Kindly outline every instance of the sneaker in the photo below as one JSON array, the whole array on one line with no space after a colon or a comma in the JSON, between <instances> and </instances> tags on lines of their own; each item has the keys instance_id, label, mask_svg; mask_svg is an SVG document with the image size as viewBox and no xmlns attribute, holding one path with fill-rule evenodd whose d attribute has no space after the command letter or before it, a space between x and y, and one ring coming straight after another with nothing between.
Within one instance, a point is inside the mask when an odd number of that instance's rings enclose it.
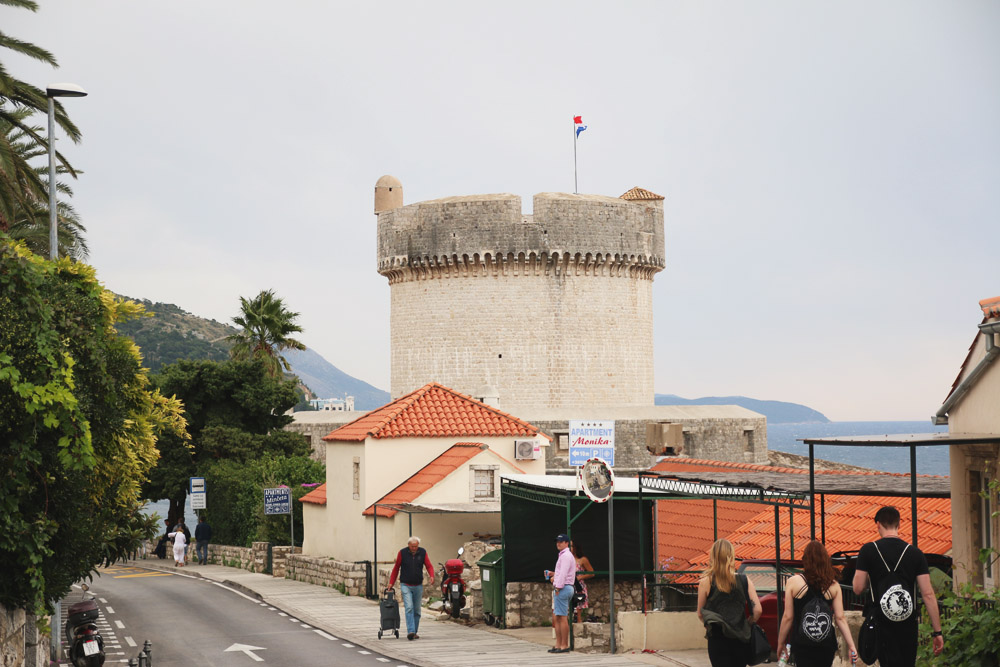
<instances>
[{"instance_id":1,"label":"sneaker","mask_svg":"<svg viewBox=\"0 0 1000 667\"><path fill-rule=\"evenodd\" d=\"M415 633L408 633L407 635L407 639L411 641L414 639L415 635Z\"/></svg>"}]
</instances>

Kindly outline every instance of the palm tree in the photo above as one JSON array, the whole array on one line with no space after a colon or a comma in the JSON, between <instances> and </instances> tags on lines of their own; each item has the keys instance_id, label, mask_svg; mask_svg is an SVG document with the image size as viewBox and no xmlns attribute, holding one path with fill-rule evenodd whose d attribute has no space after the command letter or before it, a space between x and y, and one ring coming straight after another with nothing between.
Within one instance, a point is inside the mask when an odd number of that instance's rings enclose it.
<instances>
[{"instance_id":1,"label":"palm tree","mask_svg":"<svg viewBox=\"0 0 1000 667\"><path fill-rule=\"evenodd\" d=\"M0 230L16 240L23 240L31 251L47 256L49 244L49 217L47 169L43 167L33 167L29 162L46 154L47 148L36 141L33 135L22 130L21 126L31 113L27 108L13 111L13 117L21 122L15 125L0 117ZM68 199L74 193L68 185L57 181L56 186L61 195L57 204L57 211L60 255L82 260L87 257L88 249L83 234L85 230ZM57 167L57 174L68 173L64 167Z\"/></svg>"},{"instance_id":2,"label":"palm tree","mask_svg":"<svg viewBox=\"0 0 1000 667\"><path fill-rule=\"evenodd\" d=\"M41 240L48 237L48 182L42 178L43 170L30 165L28 161L46 154L50 137L43 136L41 128L28 122L35 113L47 114L48 102L45 91L12 77L0 61L0 231L25 241L34 252L46 253L49 244ZM83 229L75 212L68 203L58 203L57 215L60 219L60 250L80 260L88 254L82 235ZM58 68L56 58L45 49L0 32L0 47ZM62 105L55 100L55 119L73 142L78 142L81 137L79 129L69 119ZM32 0L0 0L0 5L37 11L38 5ZM57 150L56 155L60 165L57 171L76 178L77 172ZM66 194L72 194L68 187L57 182L56 188Z\"/></svg>"},{"instance_id":3,"label":"palm tree","mask_svg":"<svg viewBox=\"0 0 1000 667\"><path fill-rule=\"evenodd\" d=\"M291 334L302 332L302 328L293 322L299 314L286 309L281 298L275 297L273 290L264 290L251 300L240 296L242 315L233 318L233 322L243 330L227 338L232 345L231 356L234 360L247 360L258 359L264 362L271 376L278 376L282 370L290 370L290 365L280 352L286 349L305 350L306 346L301 342L290 337Z\"/></svg>"}]
</instances>

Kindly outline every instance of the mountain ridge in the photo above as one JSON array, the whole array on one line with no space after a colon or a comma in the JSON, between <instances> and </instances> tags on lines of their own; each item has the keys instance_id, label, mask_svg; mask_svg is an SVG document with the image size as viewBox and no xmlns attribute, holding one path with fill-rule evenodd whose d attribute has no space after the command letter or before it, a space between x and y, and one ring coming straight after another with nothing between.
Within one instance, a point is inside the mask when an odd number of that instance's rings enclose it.
<instances>
[{"instance_id":1,"label":"mountain ridge","mask_svg":"<svg viewBox=\"0 0 1000 667\"><path fill-rule=\"evenodd\" d=\"M831 421L820 412L804 405L790 402L757 399L741 396L705 397L690 399L671 394L655 394L654 400L656 405L737 405L762 414L766 417L769 423L827 423Z\"/></svg>"}]
</instances>

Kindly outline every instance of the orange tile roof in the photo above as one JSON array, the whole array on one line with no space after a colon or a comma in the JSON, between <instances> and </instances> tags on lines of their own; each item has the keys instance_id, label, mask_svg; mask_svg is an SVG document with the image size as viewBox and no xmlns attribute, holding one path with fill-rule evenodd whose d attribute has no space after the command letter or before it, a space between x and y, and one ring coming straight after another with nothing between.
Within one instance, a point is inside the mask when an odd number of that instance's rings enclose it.
<instances>
[{"instance_id":1,"label":"orange tile roof","mask_svg":"<svg viewBox=\"0 0 1000 667\"><path fill-rule=\"evenodd\" d=\"M464 442L455 444L391 491L363 511L363 515L370 516L374 513L374 504L400 504L412 502L464 464L482 452L487 451L504 461L520 473L525 473L522 469L491 450L484 443L474 443ZM378 517L393 517L398 511L387 507L378 507Z\"/></svg>"},{"instance_id":2,"label":"orange tile roof","mask_svg":"<svg viewBox=\"0 0 1000 667\"><path fill-rule=\"evenodd\" d=\"M986 299L980 301L979 304L982 310L984 317L991 318L1000 317L1000 296Z\"/></svg>"},{"instance_id":3,"label":"orange tile roof","mask_svg":"<svg viewBox=\"0 0 1000 667\"><path fill-rule=\"evenodd\" d=\"M681 499L657 501L658 552L661 565L669 559L669 570L696 570L707 566L709 550L713 541L713 512L711 500ZM825 502L826 546L830 552L856 549L876 536L873 527L874 514L883 505L897 506L902 516L900 534L907 540L910 534L910 498L826 494ZM769 506L718 500L718 535L733 542L738 558L774 558L774 509ZM919 547L929 553L947 553L951 548L951 511L949 498L917 498ZM710 470L743 469L804 474L809 471L752 464L686 459L669 459L654 466L654 470L685 472ZM810 534L809 511L794 510L795 555L799 558ZM782 555L789 559L788 509L780 511L779 531L782 535ZM874 471L817 471L817 474L894 474ZM821 535L819 508L817 508L817 538ZM677 581L690 581L696 577L688 576Z\"/></svg>"},{"instance_id":4,"label":"orange tile roof","mask_svg":"<svg viewBox=\"0 0 1000 667\"><path fill-rule=\"evenodd\" d=\"M639 187L634 187L619 197L626 200L663 200L664 197Z\"/></svg>"},{"instance_id":5,"label":"orange tile roof","mask_svg":"<svg viewBox=\"0 0 1000 667\"><path fill-rule=\"evenodd\" d=\"M367 438L498 436L548 437L535 426L440 384L432 382L336 429L323 438L324 441L363 441Z\"/></svg>"},{"instance_id":6,"label":"orange tile roof","mask_svg":"<svg viewBox=\"0 0 1000 667\"><path fill-rule=\"evenodd\" d=\"M317 504L320 505L326 505L326 485L325 482L300 498L300 502Z\"/></svg>"}]
</instances>

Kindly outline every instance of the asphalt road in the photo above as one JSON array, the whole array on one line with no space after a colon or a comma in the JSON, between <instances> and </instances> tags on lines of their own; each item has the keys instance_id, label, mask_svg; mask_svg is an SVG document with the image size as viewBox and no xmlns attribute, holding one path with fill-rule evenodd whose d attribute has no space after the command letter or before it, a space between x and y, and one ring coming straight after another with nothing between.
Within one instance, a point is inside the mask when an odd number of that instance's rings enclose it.
<instances>
[{"instance_id":1,"label":"asphalt road","mask_svg":"<svg viewBox=\"0 0 1000 667\"><path fill-rule=\"evenodd\" d=\"M152 643L152 664L156 667L189 667L196 666L251 667L257 665L300 667L323 665L378 667L384 665L399 666L405 664L330 635L236 590L196 577L186 576L183 568L174 574L127 567L103 568L90 587L101 609L102 629L108 656L107 665L126 663L129 658L137 656L146 640ZM81 599L76 589L63 604Z\"/></svg>"}]
</instances>

